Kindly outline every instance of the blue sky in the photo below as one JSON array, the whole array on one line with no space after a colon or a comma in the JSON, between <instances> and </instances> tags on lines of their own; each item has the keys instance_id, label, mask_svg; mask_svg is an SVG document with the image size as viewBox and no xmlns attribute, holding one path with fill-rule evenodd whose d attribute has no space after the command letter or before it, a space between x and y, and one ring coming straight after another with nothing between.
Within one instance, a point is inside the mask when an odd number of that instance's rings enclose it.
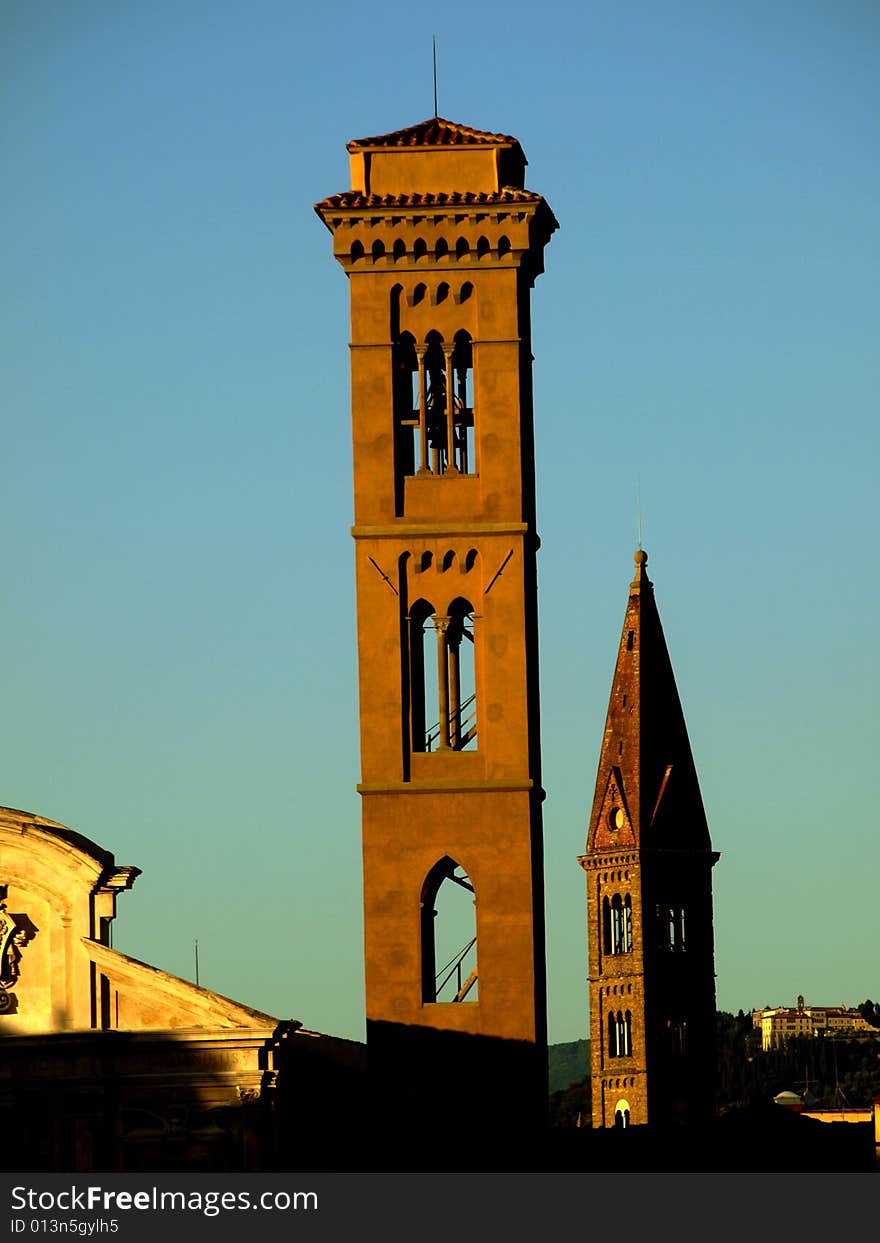
<instances>
[{"instance_id":1,"label":"blue sky","mask_svg":"<svg viewBox=\"0 0 880 1243\"><path fill-rule=\"evenodd\" d=\"M878 145L880 12L867 2L495 4L388 12L343 2L315 10L278 0L43 3L6 3L2 52L3 476L0 529L4 581L0 801L72 825L145 873L120 901L116 947L190 978L197 938L203 985L337 1036L363 1037L362 937L346 282L313 202L349 187L345 141L422 121L433 112L431 37L437 34L440 114L469 125L516 134L528 156L527 185L545 195L560 222L533 296L550 1039L571 1040L587 1034L584 876L579 866L636 535L640 489L644 540L720 861L714 875L718 1007L733 1010L771 1004L851 1004L880 995L874 914L880 869L875 544L878 372Z\"/></svg>"}]
</instances>

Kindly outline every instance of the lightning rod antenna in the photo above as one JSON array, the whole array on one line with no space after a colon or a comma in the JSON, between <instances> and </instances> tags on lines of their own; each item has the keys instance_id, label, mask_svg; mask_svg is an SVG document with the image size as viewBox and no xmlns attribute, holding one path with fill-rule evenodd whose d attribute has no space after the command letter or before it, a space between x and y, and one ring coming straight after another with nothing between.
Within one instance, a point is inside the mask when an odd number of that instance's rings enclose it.
<instances>
[{"instance_id":1,"label":"lightning rod antenna","mask_svg":"<svg viewBox=\"0 0 880 1243\"><path fill-rule=\"evenodd\" d=\"M194 942L195 964L195 982L198 987L199 985L199 960L198 941L196 938Z\"/></svg>"},{"instance_id":2,"label":"lightning rod antenna","mask_svg":"<svg viewBox=\"0 0 880 1243\"><path fill-rule=\"evenodd\" d=\"M432 34L433 68L433 83L434 105L434 116L438 117L437 82L437 66L436 43L436 36Z\"/></svg>"},{"instance_id":3,"label":"lightning rod antenna","mask_svg":"<svg viewBox=\"0 0 880 1243\"><path fill-rule=\"evenodd\" d=\"M642 550L642 513L640 487L640 479L637 475L637 523L638 549Z\"/></svg>"}]
</instances>

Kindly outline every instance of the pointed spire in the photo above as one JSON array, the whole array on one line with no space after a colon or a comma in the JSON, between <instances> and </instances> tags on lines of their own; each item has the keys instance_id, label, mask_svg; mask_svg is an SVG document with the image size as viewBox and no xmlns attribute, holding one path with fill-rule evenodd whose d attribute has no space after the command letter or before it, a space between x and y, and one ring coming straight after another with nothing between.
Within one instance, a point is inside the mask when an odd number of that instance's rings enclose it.
<instances>
[{"instance_id":1,"label":"pointed spire","mask_svg":"<svg viewBox=\"0 0 880 1243\"><path fill-rule=\"evenodd\" d=\"M607 714L589 830L588 850L616 849L626 841L640 845L676 849L710 849L708 830L684 717L651 582L647 575L648 554L641 548L634 553L635 573L631 582Z\"/></svg>"}]
</instances>

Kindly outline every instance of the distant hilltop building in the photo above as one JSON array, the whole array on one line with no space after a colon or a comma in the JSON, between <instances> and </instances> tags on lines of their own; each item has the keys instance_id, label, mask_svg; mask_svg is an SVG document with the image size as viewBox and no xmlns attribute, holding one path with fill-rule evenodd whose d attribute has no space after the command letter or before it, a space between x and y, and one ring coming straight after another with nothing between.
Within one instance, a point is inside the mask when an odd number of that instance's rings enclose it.
<instances>
[{"instance_id":1,"label":"distant hilltop building","mask_svg":"<svg viewBox=\"0 0 880 1243\"><path fill-rule=\"evenodd\" d=\"M761 1031L763 1050L768 1050L793 1037L809 1037L863 1033L880 1035L880 1031L869 1024L857 1009L843 1006L806 1006L804 997L799 995L796 1007L768 1007L752 1011L753 1026Z\"/></svg>"}]
</instances>

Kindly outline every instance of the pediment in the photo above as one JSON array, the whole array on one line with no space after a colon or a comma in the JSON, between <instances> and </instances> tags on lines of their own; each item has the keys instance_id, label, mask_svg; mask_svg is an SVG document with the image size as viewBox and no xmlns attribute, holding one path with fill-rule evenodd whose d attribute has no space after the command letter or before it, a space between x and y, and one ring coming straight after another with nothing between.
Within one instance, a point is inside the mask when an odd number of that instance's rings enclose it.
<instances>
[{"instance_id":1,"label":"pediment","mask_svg":"<svg viewBox=\"0 0 880 1243\"><path fill-rule=\"evenodd\" d=\"M588 850L593 851L636 847L637 837L621 772L618 766L612 766L607 779L604 792L595 809Z\"/></svg>"}]
</instances>

